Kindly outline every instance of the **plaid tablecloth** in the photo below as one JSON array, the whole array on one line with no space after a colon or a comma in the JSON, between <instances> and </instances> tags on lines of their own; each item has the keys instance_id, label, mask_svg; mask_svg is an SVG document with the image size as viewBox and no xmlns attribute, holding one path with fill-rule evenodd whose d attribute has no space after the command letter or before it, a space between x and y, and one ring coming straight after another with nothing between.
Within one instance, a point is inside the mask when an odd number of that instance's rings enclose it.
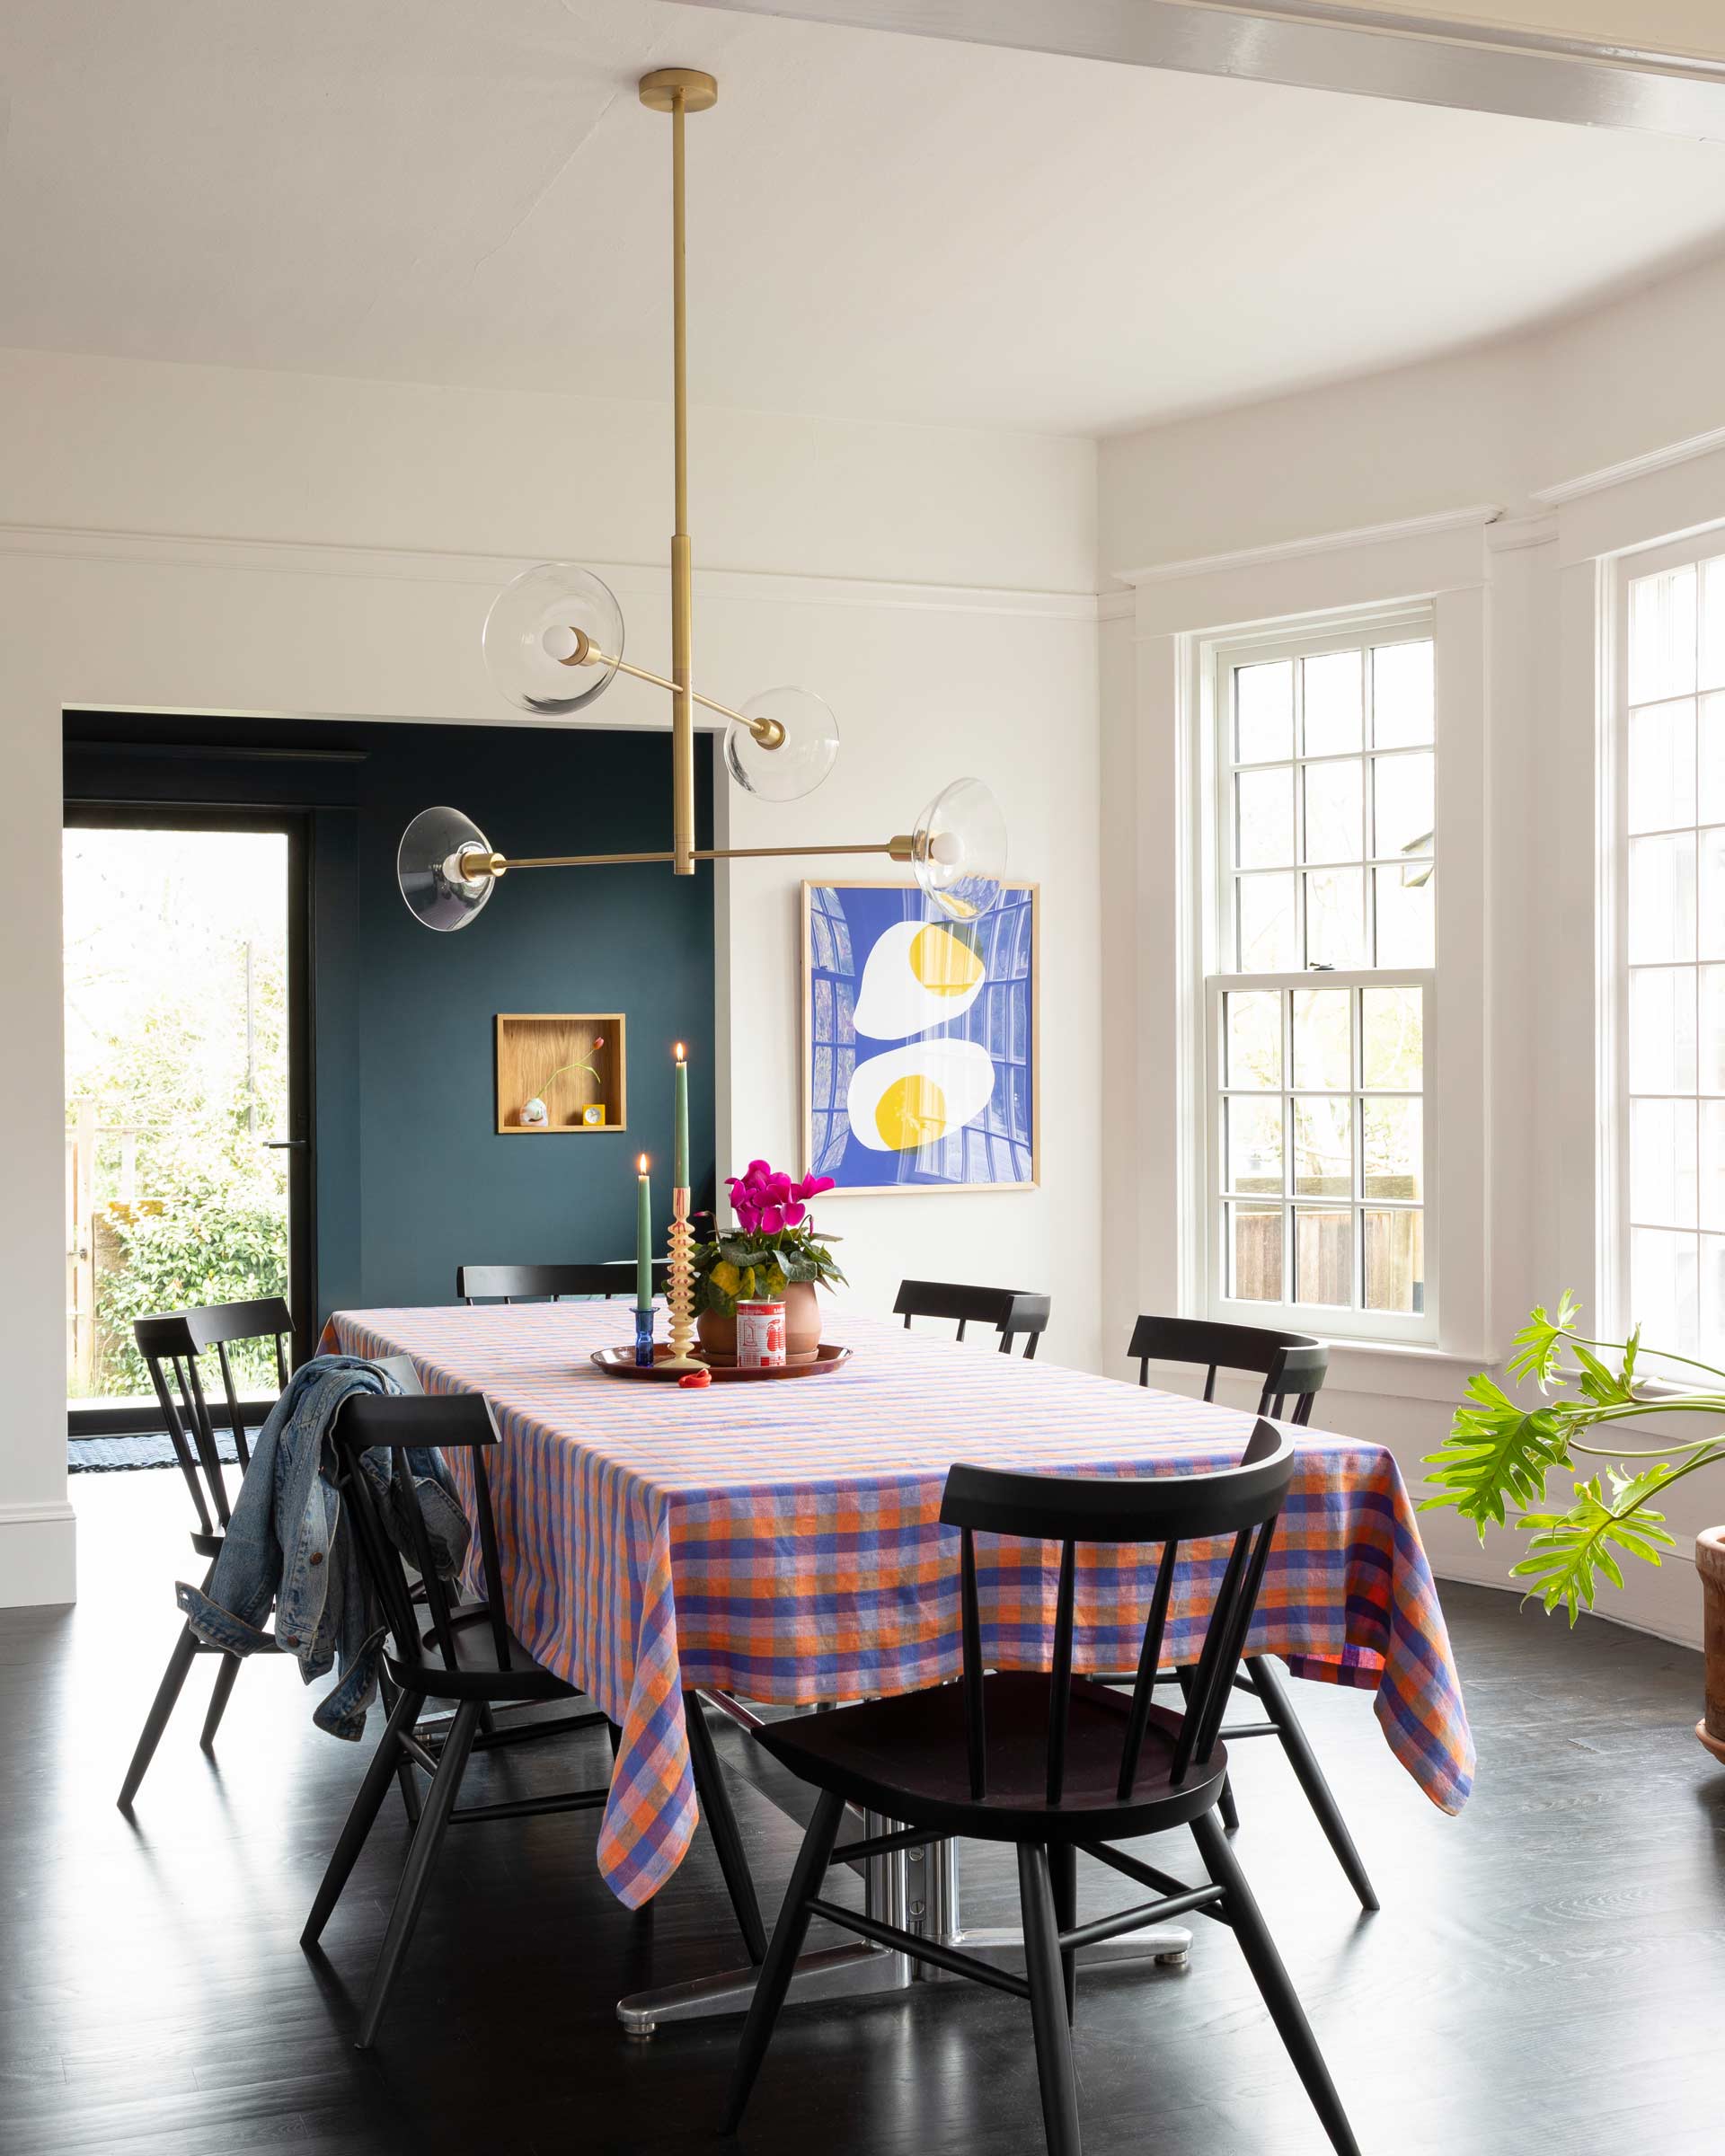
<instances>
[{"instance_id":1,"label":"plaid tablecloth","mask_svg":"<svg viewBox=\"0 0 1725 2156\"><path fill-rule=\"evenodd\" d=\"M624 1731L597 1848L602 1876L629 1906L650 1899L680 1862L696 1824L682 1693L701 1685L782 1704L907 1691L955 1676L960 1662L957 1535L936 1524L945 1471L959 1460L1022 1470L1162 1475L1236 1462L1252 1419L1241 1412L974 1348L836 1307L828 1327L855 1355L833 1376L694 1390L606 1379L588 1360L594 1347L624 1344L632 1316L622 1302L338 1312L324 1333L325 1350L411 1356L429 1392L481 1391L490 1401L505 1440L492 1468L505 1586L513 1628L538 1657L596 1701ZM1470 1792L1474 1754L1443 1618L1409 1498L1393 1456L1381 1446L1314 1431L1299 1433L1299 1463L1274 1544L1249 1647L1284 1657L1295 1674L1370 1690L1390 1748L1436 1804L1456 1812ZM1058 1547L978 1540L984 1653L992 1666L1048 1666ZM1080 1551L1074 1664L1110 1671L1135 1665L1157 1554L1107 1545ZM1171 1660L1191 1659L1226 1551L1218 1542L1182 1549L1166 1638Z\"/></svg>"}]
</instances>

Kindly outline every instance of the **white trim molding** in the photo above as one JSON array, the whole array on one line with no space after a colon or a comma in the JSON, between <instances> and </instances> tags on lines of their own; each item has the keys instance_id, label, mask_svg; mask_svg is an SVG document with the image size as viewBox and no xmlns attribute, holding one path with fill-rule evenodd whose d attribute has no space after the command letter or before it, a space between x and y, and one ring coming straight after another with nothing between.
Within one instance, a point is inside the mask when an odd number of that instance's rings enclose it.
<instances>
[{"instance_id":1,"label":"white trim molding","mask_svg":"<svg viewBox=\"0 0 1725 2156\"><path fill-rule=\"evenodd\" d=\"M52 526L0 521L0 552L135 565L376 579L495 589L534 564L532 556ZM696 588L712 600L805 604L1095 623L1101 616L1096 593L910 583L802 573L696 568ZM606 580L626 584L668 575L664 562L592 563Z\"/></svg>"},{"instance_id":2,"label":"white trim molding","mask_svg":"<svg viewBox=\"0 0 1725 2156\"><path fill-rule=\"evenodd\" d=\"M1725 426L1651 450L1544 488L1532 490L1531 499L1552 508L1695 459L1725 447Z\"/></svg>"},{"instance_id":3,"label":"white trim molding","mask_svg":"<svg viewBox=\"0 0 1725 2156\"><path fill-rule=\"evenodd\" d=\"M1505 514L1498 504L1476 504L1369 526L1296 537L1228 552L1183 559L1113 573L1120 582L1137 588L1218 572L1226 572L1327 553L1348 548L1370 546L1455 530L1491 525Z\"/></svg>"},{"instance_id":4,"label":"white trim molding","mask_svg":"<svg viewBox=\"0 0 1725 2156\"><path fill-rule=\"evenodd\" d=\"M0 1608L68 1604L75 1599L75 1514L68 1499L0 1504Z\"/></svg>"}]
</instances>

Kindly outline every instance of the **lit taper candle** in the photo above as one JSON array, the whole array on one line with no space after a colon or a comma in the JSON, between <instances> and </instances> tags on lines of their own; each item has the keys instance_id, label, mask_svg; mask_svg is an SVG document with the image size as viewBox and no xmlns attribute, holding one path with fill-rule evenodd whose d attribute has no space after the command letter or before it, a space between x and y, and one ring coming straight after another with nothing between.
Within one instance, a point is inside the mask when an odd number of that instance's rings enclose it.
<instances>
[{"instance_id":1,"label":"lit taper candle","mask_svg":"<svg viewBox=\"0 0 1725 2156\"><path fill-rule=\"evenodd\" d=\"M686 1189L689 1184L688 1106L688 1071L685 1044L679 1041L675 1046L674 1109L674 1187Z\"/></svg>"},{"instance_id":2,"label":"lit taper candle","mask_svg":"<svg viewBox=\"0 0 1725 2156\"><path fill-rule=\"evenodd\" d=\"M648 1156L643 1153L638 1159L637 1291L636 1308L642 1311L650 1310L653 1304L652 1257L654 1239Z\"/></svg>"}]
</instances>

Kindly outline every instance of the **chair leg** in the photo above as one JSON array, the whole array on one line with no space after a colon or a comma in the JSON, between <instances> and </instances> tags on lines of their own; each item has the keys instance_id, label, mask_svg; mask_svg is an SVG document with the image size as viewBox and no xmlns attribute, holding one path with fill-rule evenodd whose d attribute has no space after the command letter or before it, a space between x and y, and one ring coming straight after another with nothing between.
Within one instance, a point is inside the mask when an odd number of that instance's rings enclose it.
<instances>
[{"instance_id":1,"label":"chair leg","mask_svg":"<svg viewBox=\"0 0 1725 2156\"><path fill-rule=\"evenodd\" d=\"M1017 1846L1027 1979L1030 1986L1033 2032L1048 2156L1081 2156L1076 2087L1048 1849L1039 1843L1025 1842Z\"/></svg>"},{"instance_id":2,"label":"chair leg","mask_svg":"<svg viewBox=\"0 0 1725 2156\"><path fill-rule=\"evenodd\" d=\"M687 1691L684 1695L685 1714L697 1803L713 1840L749 1961L756 1966L764 1960L767 1943L756 1894L699 1694Z\"/></svg>"},{"instance_id":3,"label":"chair leg","mask_svg":"<svg viewBox=\"0 0 1725 2156\"><path fill-rule=\"evenodd\" d=\"M118 1799L119 1809L128 1811L146 1772L199 1647L195 1634L186 1625L177 1639L140 1736Z\"/></svg>"},{"instance_id":4,"label":"chair leg","mask_svg":"<svg viewBox=\"0 0 1725 2156\"><path fill-rule=\"evenodd\" d=\"M366 2049L372 2046L416 1924L471 1752L479 1718L479 1703L467 1700L459 1706L424 1803L423 1816L410 1850L356 2039L356 2048Z\"/></svg>"},{"instance_id":5,"label":"chair leg","mask_svg":"<svg viewBox=\"0 0 1725 2156\"><path fill-rule=\"evenodd\" d=\"M1231 1833L1238 1832L1240 1821L1236 1804L1232 1791L1231 1776L1225 1776L1217 1798L1218 1809L1225 1830Z\"/></svg>"},{"instance_id":6,"label":"chair leg","mask_svg":"<svg viewBox=\"0 0 1725 2156\"><path fill-rule=\"evenodd\" d=\"M620 1753L623 1731L619 1725L607 1719L606 1724L607 1738L613 1761L616 1760Z\"/></svg>"},{"instance_id":7,"label":"chair leg","mask_svg":"<svg viewBox=\"0 0 1725 2156\"><path fill-rule=\"evenodd\" d=\"M1269 1717L1277 1726L1279 1738L1303 1790L1363 1908L1378 1911L1380 1903L1325 1777L1277 1671L1266 1657L1250 1657L1246 1664Z\"/></svg>"},{"instance_id":8,"label":"chair leg","mask_svg":"<svg viewBox=\"0 0 1725 2156\"><path fill-rule=\"evenodd\" d=\"M211 1697L199 1741L201 1748L207 1752L212 1749L231 1692L241 1666L241 1657L225 1653L219 1659Z\"/></svg>"},{"instance_id":9,"label":"chair leg","mask_svg":"<svg viewBox=\"0 0 1725 2156\"><path fill-rule=\"evenodd\" d=\"M411 1728L420 1702L414 1694L398 1693L384 1734L368 1766L336 1844L299 1941L307 1948L316 1944L374 1825L397 1767L400 1734Z\"/></svg>"},{"instance_id":10,"label":"chair leg","mask_svg":"<svg viewBox=\"0 0 1725 2156\"><path fill-rule=\"evenodd\" d=\"M396 1778L402 1799L410 1833L417 1830L421 1816L420 1799L412 1763L402 1753L396 1766ZM380 1672L378 1680L380 1695L387 1718L393 1719L400 1694L393 1681L385 1672Z\"/></svg>"},{"instance_id":11,"label":"chair leg","mask_svg":"<svg viewBox=\"0 0 1725 2156\"><path fill-rule=\"evenodd\" d=\"M1359 2156L1358 2148L1340 2101L1303 2010L1233 1851L1216 1819L1208 1812L1190 1823L1200 1855L1212 1881L1225 1888L1224 1911L1229 1917L1252 1975L1338 2156Z\"/></svg>"},{"instance_id":12,"label":"chair leg","mask_svg":"<svg viewBox=\"0 0 1725 2156\"><path fill-rule=\"evenodd\" d=\"M1071 1842L1060 1842L1048 1845L1048 1857L1056 1922L1060 1931L1070 1930L1076 1922L1076 1847ZM1060 1957L1067 2017L1070 2022L1075 2015L1076 1949L1062 1948Z\"/></svg>"},{"instance_id":13,"label":"chair leg","mask_svg":"<svg viewBox=\"0 0 1725 2156\"><path fill-rule=\"evenodd\" d=\"M818 1893L844 1816L844 1801L836 1793L822 1791L818 1798L760 1973L737 2053L721 2133L733 2133L744 2112L790 1984L810 1920L807 1903Z\"/></svg>"}]
</instances>

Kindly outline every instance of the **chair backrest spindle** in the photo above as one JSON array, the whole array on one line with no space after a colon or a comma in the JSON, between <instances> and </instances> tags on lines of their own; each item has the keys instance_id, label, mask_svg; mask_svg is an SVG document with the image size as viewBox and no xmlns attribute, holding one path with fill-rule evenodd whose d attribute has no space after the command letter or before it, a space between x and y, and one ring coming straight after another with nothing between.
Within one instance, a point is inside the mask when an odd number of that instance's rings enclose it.
<instances>
[{"instance_id":1,"label":"chair backrest spindle","mask_svg":"<svg viewBox=\"0 0 1725 2156\"><path fill-rule=\"evenodd\" d=\"M1066 1770L1075 1649L1076 1545L1086 1542L1162 1545L1134 1688L1125 1723L1119 1784L1122 1802L1130 1798L1152 1710L1151 1695L1164 1644L1181 1545L1231 1536L1232 1545L1204 1635L1174 1749L1171 1778L1177 1783L1208 1762L1264 1574L1273 1525L1294 1473L1294 1440L1261 1418L1238 1466L1212 1472L1139 1479L1024 1475L960 1464L949 1470L941 1515L943 1524L960 1527L967 1745L973 1797L986 1793L982 1630L975 1540L979 1532L1061 1545L1051 1657L1047 1744L1047 1800L1051 1807L1062 1801Z\"/></svg>"}]
</instances>

